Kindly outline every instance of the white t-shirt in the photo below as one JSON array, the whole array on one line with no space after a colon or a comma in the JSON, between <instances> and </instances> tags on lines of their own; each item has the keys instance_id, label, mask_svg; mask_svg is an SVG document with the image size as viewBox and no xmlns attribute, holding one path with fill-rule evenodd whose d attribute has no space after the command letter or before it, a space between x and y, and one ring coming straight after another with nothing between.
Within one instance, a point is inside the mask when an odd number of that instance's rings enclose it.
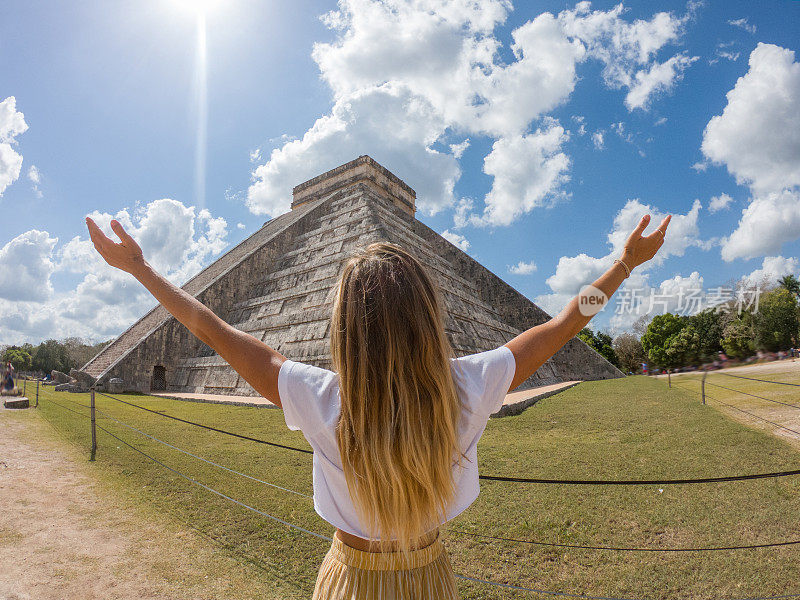
<instances>
[{"instance_id":1,"label":"white t-shirt","mask_svg":"<svg viewBox=\"0 0 800 600\"><path fill-rule=\"evenodd\" d=\"M301 430L313 449L313 483L315 511L329 523L344 531L366 539L378 538L362 529L346 483L335 434L335 428L340 414L339 377L335 372L287 359L279 370L278 387L287 427L293 430ZM454 465L455 499L446 514L448 521L461 513L477 498L479 491L477 460L477 445L491 414L499 410L514 376L516 367L514 356L508 347L501 346L492 350L452 359L451 366L460 399L465 406L459 424L459 442L468 461L462 461L463 466Z\"/></svg>"}]
</instances>

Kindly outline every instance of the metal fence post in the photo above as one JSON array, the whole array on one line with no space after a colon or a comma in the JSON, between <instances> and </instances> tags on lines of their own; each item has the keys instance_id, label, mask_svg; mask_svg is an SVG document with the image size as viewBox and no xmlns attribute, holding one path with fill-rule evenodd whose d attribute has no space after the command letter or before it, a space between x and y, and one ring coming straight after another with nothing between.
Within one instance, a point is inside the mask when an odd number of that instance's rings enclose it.
<instances>
[{"instance_id":1,"label":"metal fence post","mask_svg":"<svg viewBox=\"0 0 800 600\"><path fill-rule=\"evenodd\" d=\"M706 398L705 389L706 379L708 372L704 371L701 382L701 390L702 402L705 406L706 402Z\"/></svg>"},{"instance_id":2,"label":"metal fence post","mask_svg":"<svg viewBox=\"0 0 800 600\"><path fill-rule=\"evenodd\" d=\"M23 396L26 396L26 389L27 379L23 380Z\"/></svg>"},{"instance_id":3,"label":"metal fence post","mask_svg":"<svg viewBox=\"0 0 800 600\"><path fill-rule=\"evenodd\" d=\"M668 387L671 388L671 372L668 368L667 372L668 378Z\"/></svg>"},{"instance_id":4,"label":"metal fence post","mask_svg":"<svg viewBox=\"0 0 800 600\"><path fill-rule=\"evenodd\" d=\"M38 407L39 401L39 385L40 383L38 379L37 378L36 385L36 400L35 407Z\"/></svg>"},{"instance_id":5,"label":"metal fence post","mask_svg":"<svg viewBox=\"0 0 800 600\"><path fill-rule=\"evenodd\" d=\"M95 408L95 391L93 387L90 391L90 406L91 428L91 455L90 459L91 461L95 460L95 456L97 447L96 438Z\"/></svg>"}]
</instances>

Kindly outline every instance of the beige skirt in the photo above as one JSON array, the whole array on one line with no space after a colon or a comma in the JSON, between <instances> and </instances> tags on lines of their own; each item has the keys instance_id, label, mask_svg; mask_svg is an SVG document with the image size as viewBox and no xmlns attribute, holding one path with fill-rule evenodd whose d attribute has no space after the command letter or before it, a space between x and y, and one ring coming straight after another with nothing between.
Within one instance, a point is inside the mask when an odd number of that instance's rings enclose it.
<instances>
[{"instance_id":1,"label":"beige skirt","mask_svg":"<svg viewBox=\"0 0 800 600\"><path fill-rule=\"evenodd\" d=\"M324 559L317 577L313 600L452 600L458 599L455 579L449 557L439 537L427 547L412 551L407 562L399 552L366 552L349 547L335 536L331 547Z\"/></svg>"}]
</instances>

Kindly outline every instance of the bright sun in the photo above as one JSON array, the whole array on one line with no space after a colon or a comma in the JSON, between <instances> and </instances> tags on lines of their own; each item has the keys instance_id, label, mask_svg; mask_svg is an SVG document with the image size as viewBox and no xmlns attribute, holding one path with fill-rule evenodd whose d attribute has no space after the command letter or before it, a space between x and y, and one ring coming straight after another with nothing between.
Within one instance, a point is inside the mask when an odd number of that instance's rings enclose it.
<instances>
[{"instance_id":1,"label":"bright sun","mask_svg":"<svg viewBox=\"0 0 800 600\"><path fill-rule=\"evenodd\" d=\"M198 13L207 13L218 6L223 4L223 0L170 0L176 5L183 9Z\"/></svg>"}]
</instances>

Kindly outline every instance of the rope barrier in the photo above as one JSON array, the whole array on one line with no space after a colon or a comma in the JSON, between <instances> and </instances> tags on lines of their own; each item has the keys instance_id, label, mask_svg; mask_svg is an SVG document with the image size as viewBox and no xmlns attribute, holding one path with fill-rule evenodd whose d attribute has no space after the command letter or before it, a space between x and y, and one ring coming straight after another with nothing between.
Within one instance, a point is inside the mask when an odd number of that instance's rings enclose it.
<instances>
[{"instance_id":1,"label":"rope barrier","mask_svg":"<svg viewBox=\"0 0 800 600\"><path fill-rule=\"evenodd\" d=\"M574 485L663 485L696 484L714 483L740 481L800 475L800 469L775 472L715 477L657 480L583 480L549 479L522 478L487 476L480 476L481 479L498 481L549 484Z\"/></svg>"},{"instance_id":2,"label":"rope barrier","mask_svg":"<svg viewBox=\"0 0 800 600\"><path fill-rule=\"evenodd\" d=\"M309 499L314 500L312 496L265 481L222 465L178 447L144 432L135 427L121 421L99 409L96 409L97 412L121 425L163 445L196 459L229 472L265 485Z\"/></svg>"},{"instance_id":3,"label":"rope barrier","mask_svg":"<svg viewBox=\"0 0 800 600\"><path fill-rule=\"evenodd\" d=\"M716 372L715 374L731 377L750 380L755 381L768 383L791 386L800 387L800 384L786 382L782 382L766 380L748 377L737 375L729 374L731 373Z\"/></svg>"},{"instance_id":4,"label":"rope barrier","mask_svg":"<svg viewBox=\"0 0 800 600\"><path fill-rule=\"evenodd\" d=\"M727 550L752 549L800 544L800 540L784 542L735 546L725 546L702 548L634 548L600 546L578 545L536 541L492 536L450 528L446 531L468 536L534 545L580 549L622 551L657 552L681 552ZM254 477L227 467L173 445L128 424L99 409L95 409L98 413L135 432L177 451L211 465L262 484L309 499L313 499L313 497Z\"/></svg>"},{"instance_id":5,"label":"rope barrier","mask_svg":"<svg viewBox=\"0 0 800 600\"><path fill-rule=\"evenodd\" d=\"M795 430L750 412L727 403L719 399L710 396L706 394L706 398L724 405L728 407L768 423L796 434L800 436L800 431ZM687 388L682 388L688 391L698 394L701 392ZM739 390L731 390L735 392ZM716 387L722 387L721 385ZM728 387L723 389L729 389Z\"/></svg>"},{"instance_id":6,"label":"rope barrier","mask_svg":"<svg viewBox=\"0 0 800 600\"><path fill-rule=\"evenodd\" d=\"M764 397L750 393L723 386L707 381L707 384L712 386L731 391L756 398L775 403L780 404L794 408L800 409L800 406Z\"/></svg>"},{"instance_id":7,"label":"rope barrier","mask_svg":"<svg viewBox=\"0 0 800 600\"><path fill-rule=\"evenodd\" d=\"M731 546L694 547L670 548L626 547L595 546L589 545L578 545L562 543L534 541L481 534L449 528L446 531L458 534L494 540L543 546L576 549L601 550L631 552L699 552L724 551L767 548L796 545L800 545L800 540L771 543Z\"/></svg>"},{"instance_id":8,"label":"rope barrier","mask_svg":"<svg viewBox=\"0 0 800 600\"><path fill-rule=\"evenodd\" d=\"M99 425L96 427L133 450L166 469L202 488L236 504L241 507L277 522L328 542L333 542L332 538L309 530L274 516L235 499L169 466L139 449ZM511 587L521 590L550 595L578 598L584 598L588 600L636 600L638 599L592 596L527 588L465 576L458 574L453 574L458 578L499 587Z\"/></svg>"},{"instance_id":9,"label":"rope barrier","mask_svg":"<svg viewBox=\"0 0 800 600\"><path fill-rule=\"evenodd\" d=\"M162 467L194 484L239 506L284 525L328 542L332 542L332 538L309 530L259 510L206 485L153 457L99 425L96 427L126 446ZM637 600L639 599L602 596L596 596L531 588L476 578L459 574L453 574L456 578L467 581L486 584L491 586L552 596L562 597L577 598L588 600ZM734 600L776 600L784 598L798 598L800 594L789 594L785 595L741 598ZM90 417L48 398L48 401L84 418ZM799 542L790 542L788 543L778 543L773 545L786 545ZM123 425L123 423L107 414L105 416L109 417ZM148 437L153 437L146 434L139 432ZM201 460L206 460L193 455Z\"/></svg>"},{"instance_id":10,"label":"rope barrier","mask_svg":"<svg viewBox=\"0 0 800 600\"><path fill-rule=\"evenodd\" d=\"M515 477L484 475L479 475L479 479L486 481L495 481L519 483L541 484L576 485L668 485L713 483L739 481L790 476L800 475L800 469L755 474L700 478L691 478L656 480L596 480L588 479L584 480L564 479ZM313 451L275 443L212 427L183 419L128 402L101 392L96 392L97 394L136 408L164 417L242 439L270 445L289 450L312 454Z\"/></svg>"},{"instance_id":11,"label":"rope barrier","mask_svg":"<svg viewBox=\"0 0 800 600\"><path fill-rule=\"evenodd\" d=\"M306 529L302 527L298 526L250 506L200 482L176 469L169 466L139 449L102 427L98 425L97 428L103 431L120 442L142 455L159 465L202 488L253 512L289 527L330 542L332 538Z\"/></svg>"},{"instance_id":12,"label":"rope barrier","mask_svg":"<svg viewBox=\"0 0 800 600\"><path fill-rule=\"evenodd\" d=\"M96 391L97 394L127 405L164 417L205 429L246 440L303 453L313 454L313 451L268 441L224 430L210 426L187 420L141 406L109 395L102 392Z\"/></svg>"},{"instance_id":13,"label":"rope barrier","mask_svg":"<svg viewBox=\"0 0 800 600\"><path fill-rule=\"evenodd\" d=\"M778 423L771 421L760 416L727 403L719 399L711 398L706 394L706 398L713 400L740 412L744 413L773 425L780 428L791 432L795 434L800 435L800 431L795 430L784 426Z\"/></svg>"},{"instance_id":14,"label":"rope barrier","mask_svg":"<svg viewBox=\"0 0 800 600\"><path fill-rule=\"evenodd\" d=\"M49 398L47 398L48 402L50 402L68 411L78 415L85 418L89 418L89 415L86 415L80 412L63 405Z\"/></svg>"}]
</instances>

